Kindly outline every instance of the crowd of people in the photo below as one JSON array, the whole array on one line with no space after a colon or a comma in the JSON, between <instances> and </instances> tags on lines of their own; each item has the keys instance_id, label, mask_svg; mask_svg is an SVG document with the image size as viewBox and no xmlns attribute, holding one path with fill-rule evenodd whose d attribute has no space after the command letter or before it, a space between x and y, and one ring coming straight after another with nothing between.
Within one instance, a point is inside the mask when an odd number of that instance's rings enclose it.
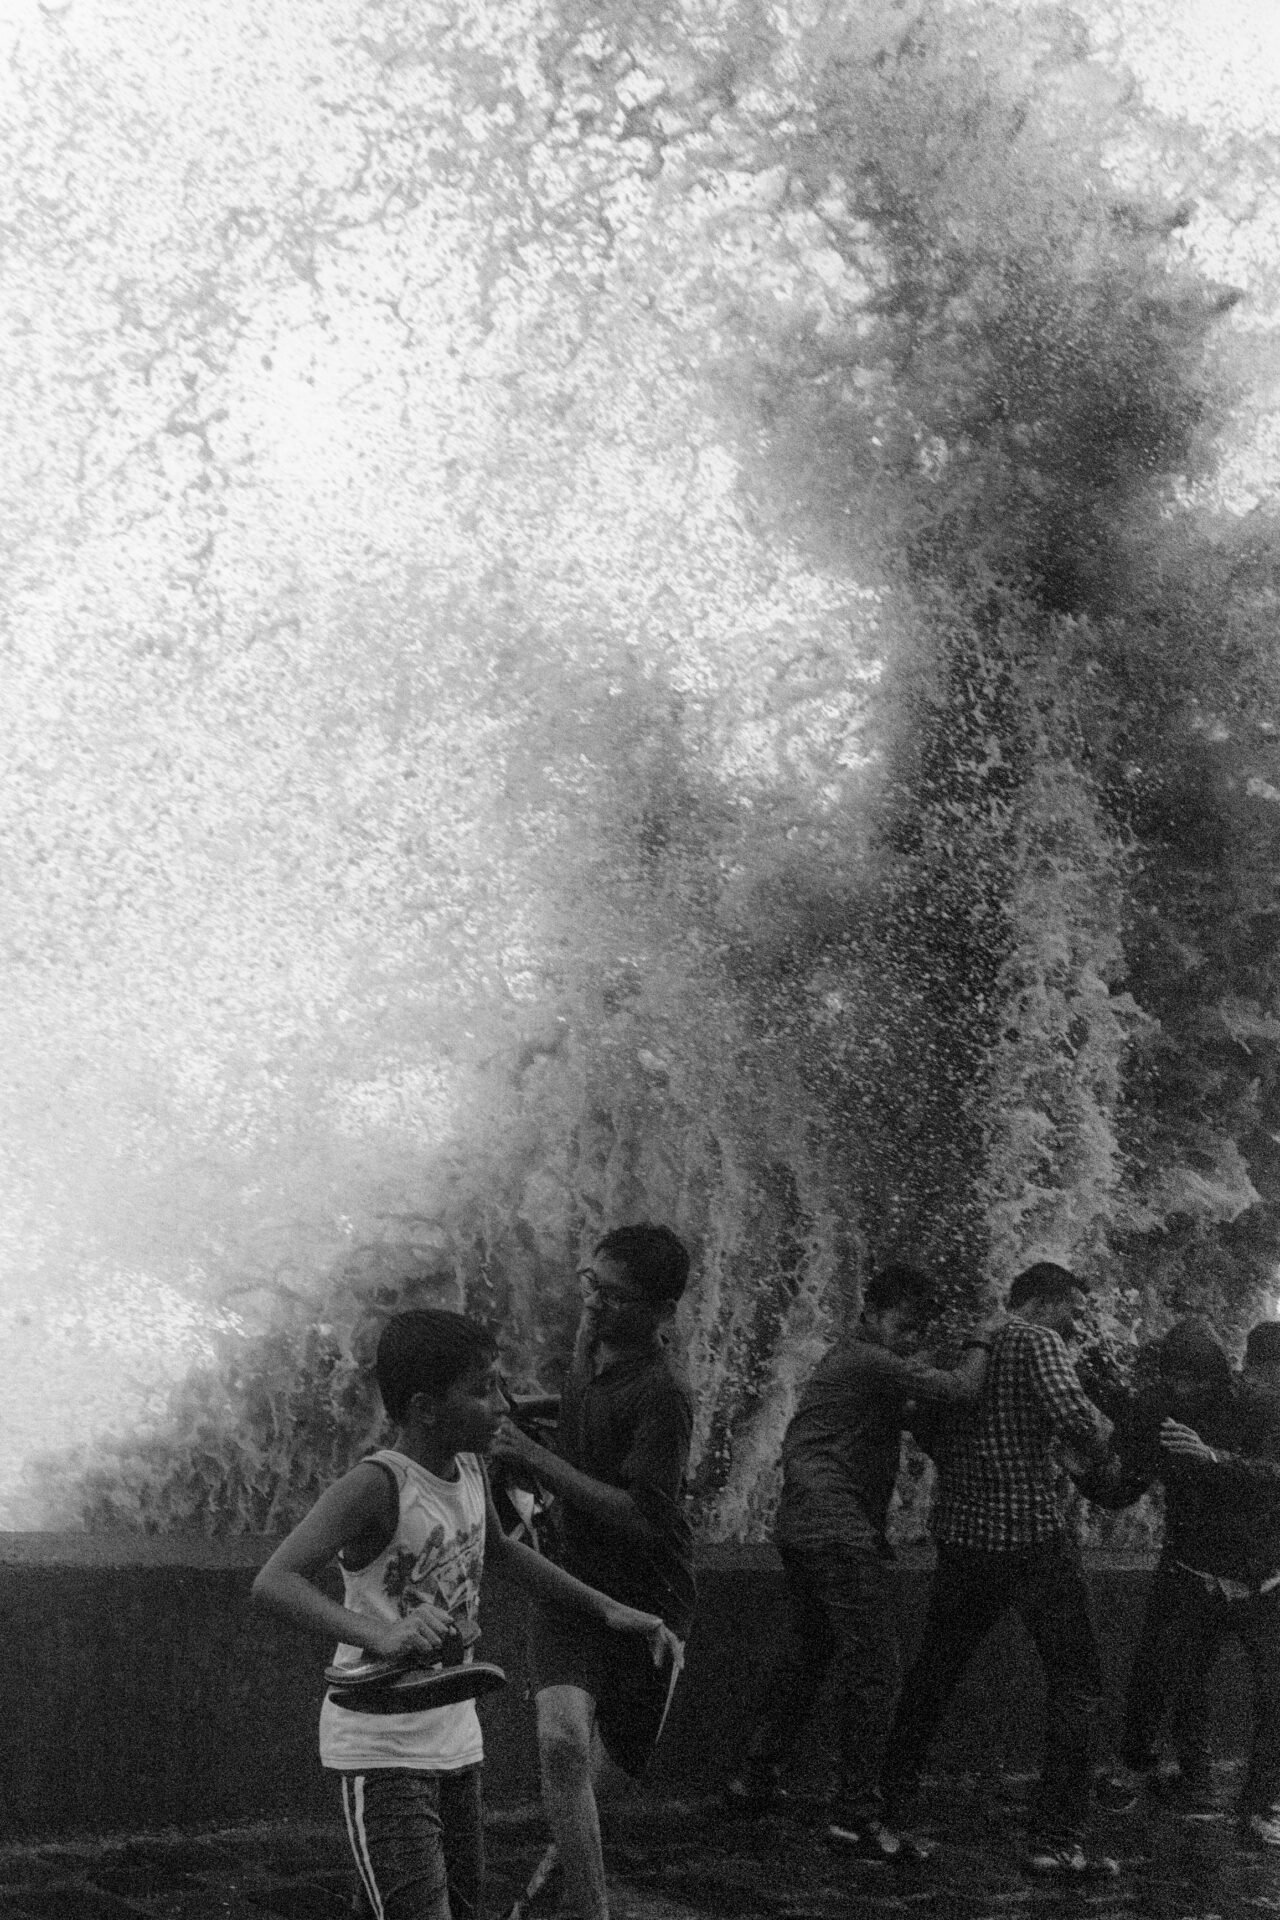
<instances>
[{"instance_id":1,"label":"crowd of people","mask_svg":"<svg viewBox=\"0 0 1280 1920\"><path fill-rule=\"evenodd\" d=\"M814 1368L785 1434L776 1536L786 1591L785 1632L726 1804L744 1819L787 1809L807 1722L824 1684L834 1691L838 1729L837 1781L824 1821L830 1845L885 1867L927 1859L912 1807L934 1737L967 1664L1001 1617L1013 1610L1029 1631L1045 1675L1043 1762L1030 1810L1024 1865L1029 1874L1071 1880L1116 1869L1085 1845L1094 1798L1122 1813L1150 1790L1195 1809L1210 1789L1208 1684L1221 1640L1236 1636L1253 1671L1255 1725L1236 1821L1248 1842L1280 1848L1280 1320L1253 1328L1239 1375L1208 1322L1183 1318L1161 1340L1152 1381L1105 1415L1082 1387L1071 1350L1088 1289L1066 1268L1040 1261L1015 1277L1001 1311L973 1332L952 1368L934 1367L920 1349L937 1305L927 1275L889 1264L867 1278L859 1321ZM597 1794L644 1771L664 1725L695 1609L693 1538L683 1501L694 1414L673 1341L674 1311L689 1278L689 1254L669 1228L645 1224L608 1232L579 1276L583 1309L552 1438L534 1439L504 1391L492 1334L464 1315L417 1309L392 1316L378 1341L376 1377L394 1437L327 1490L257 1576L256 1598L339 1645L320 1721L321 1762L337 1774L366 1911L378 1920L482 1920L480 1668L470 1666L484 1565L520 1581L532 1600L530 1647L544 1805L553 1840L536 1879L555 1869L562 1911L573 1920L609 1920ZM1099 1751L1105 1686L1069 1490L1114 1510L1160 1483L1164 1494L1164 1541L1127 1690L1122 1738L1107 1764ZM921 1642L904 1678L888 1517L907 1431L934 1459L936 1564ZM556 1517L554 1554L502 1525L489 1474L541 1491ZM422 1676L422 1691L391 1710L357 1689L370 1661ZM344 1599L329 1598L321 1576L336 1558ZM1158 1743L1169 1718L1173 1757Z\"/></svg>"}]
</instances>

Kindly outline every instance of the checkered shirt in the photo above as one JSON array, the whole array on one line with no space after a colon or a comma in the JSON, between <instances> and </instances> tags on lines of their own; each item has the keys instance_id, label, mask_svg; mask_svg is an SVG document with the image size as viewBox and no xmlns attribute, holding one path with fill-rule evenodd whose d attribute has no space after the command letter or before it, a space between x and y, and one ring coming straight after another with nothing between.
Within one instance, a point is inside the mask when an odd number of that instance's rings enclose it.
<instances>
[{"instance_id":1,"label":"checkered shirt","mask_svg":"<svg viewBox=\"0 0 1280 1920\"><path fill-rule=\"evenodd\" d=\"M1063 1339L1050 1329L1013 1319L994 1338L981 1399L972 1414L955 1422L937 1453L938 1491L934 1514L934 1534L940 1543L991 1552L1017 1551L1063 1535L1067 1525L1056 1490L1060 1475L1055 1453L1059 1441L1090 1447L1096 1442L1097 1414L1079 1382Z\"/></svg>"}]
</instances>

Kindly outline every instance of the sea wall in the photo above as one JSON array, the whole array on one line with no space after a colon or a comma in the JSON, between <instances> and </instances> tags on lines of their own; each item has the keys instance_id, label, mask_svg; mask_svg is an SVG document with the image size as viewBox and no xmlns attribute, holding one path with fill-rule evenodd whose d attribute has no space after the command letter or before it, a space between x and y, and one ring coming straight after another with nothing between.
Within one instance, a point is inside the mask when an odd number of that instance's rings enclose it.
<instances>
[{"instance_id":1,"label":"sea wall","mask_svg":"<svg viewBox=\"0 0 1280 1920\"><path fill-rule=\"evenodd\" d=\"M0 1684L2 1799L10 1839L179 1826L194 1828L269 1817L316 1816L332 1808L331 1791L316 1758L315 1727L327 1648L252 1608L249 1588L271 1542L151 1540L135 1536L0 1534L0 1611L6 1654ZM701 1555L701 1609L666 1734L648 1783L660 1795L712 1793L722 1784L744 1744L758 1679L766 1671L782 1618L782 1581L776 1555L764 1547L715 1547ZM965 1679L937 1751L938 1765L966 1770L1035 1765L1041 1693L1034 1655L1020 1626L1010 1620L994 1635ZM524 1648L524 1604L520 1594L494 1579L483 1596L484 1654L506 1668L510 1685L484 1703L487 1802L498 1809L526 1803L536 1795L536 1759ZM1118 1703L1135 1642L1151 1563L1129 1556L1093 1555L1088 1567L1113 1701ZM1226 1659L1215 1690L1216 1740L1223 1753L1239 1749L1248 1724L1248 1687L1241 1660ZM928 1556L912 1553L902 1563L903 1636L909 1650L919 1633L928 1586ZM805 1770L816 1783L822 1777L822 1728L806 1750Z\"/></svg>"}]
</instances>

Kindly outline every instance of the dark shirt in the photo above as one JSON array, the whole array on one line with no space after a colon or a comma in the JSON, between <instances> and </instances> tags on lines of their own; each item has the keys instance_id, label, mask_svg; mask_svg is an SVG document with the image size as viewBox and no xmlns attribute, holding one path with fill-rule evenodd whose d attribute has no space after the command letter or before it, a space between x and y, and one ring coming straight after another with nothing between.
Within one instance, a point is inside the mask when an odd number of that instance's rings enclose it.
<instances>
[{"instance_id":1,"label":"dark shirt","mask_svg":"<svg viewBox=\"0 0 1280 1920\"><path fill-rule=\"evenodd\" d=\"M626 1491L653 1531L647 1542L596 1518L567 1498L556 1502L561 1559L567 1571L619 1601L660 1615L682 1640L692 1624L695 1600L692 1529L684 1509L683 1492L692 1434L692 1397L660 1346L618 1359L594 1377L588 1368L572 1369L564 1387L554 1449L563 1459L593 1479Z\"/></svg>"},{"instance_id":2,"label":"dark shirt","mask_svg":"<svg viewBox=\"0 0 1280 1920\"><path fill-rule=\"evenodd\" d=\"M865 1549L884 1545L888 1510L898 1471L905 1404L914 1390L907 1363L891 1351L859 1337L835 1346L818 1364L805 1385L782 1444L783 1486L777 1525L778 1543L802 1547L841 1543Z\"/></svg>"},{"instance_id":3,"label":"dark shirt","mask_svg":"<svg viewBox=\"0 0 1280 1920\"><path fill-rule=\"evenodd\" d=\"M1067 1347L1059 1335L1046 1327L1013 1318L994 1336L980 1400L972 1412L952 1422L944 1446L937 1447L938 1487L932 1526L939 1543L987 1552L1016 1552L1066 1536L1067 1523L1059 1495L1061 1476L1056 1452L1060 1441L1086 1449L1096 1444L1098 1414L1079 1382Z\"/></svg>"},{"instance_id":4,"label":"dark shirt","mask_svg":"<svg viewBox=\"0 0 1280 1920\"><path fill-rule=\"evenodd\" d=\"M1112 1455L1105 1466L1079 1479L1080 1490L1090 1499L1111 1509L1131 1503L1159 1479L1165 1488L1162 1558L1205 1573L1255 1585L1280 1570L1280 1396L1235 1380L1211 1407L1179 1413L1155 1389L1138 1397L1117 1419ZM1170 1414L1192 1428L1215 1451L1215 1461L1208 1462L1166 1451L1160 1444L1161 1421Z\"/></svg>"}]
</instances>

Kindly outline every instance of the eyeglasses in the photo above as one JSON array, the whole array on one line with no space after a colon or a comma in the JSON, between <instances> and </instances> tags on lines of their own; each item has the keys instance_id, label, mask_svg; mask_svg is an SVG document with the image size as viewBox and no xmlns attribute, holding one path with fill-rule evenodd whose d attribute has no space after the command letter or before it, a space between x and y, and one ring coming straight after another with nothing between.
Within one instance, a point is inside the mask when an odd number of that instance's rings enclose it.
<instances>
[{"instance_id":1,"label":"eyeglasses","mask_svg":"<svg viewBox=\"0 0 1280 1920\"><path fill-rule=\"evenodd\" d=\"M640 1305L645 1304L642 1296L631 1291L602 1282L592 1267L585 1267L576 1271L579 1286L584 1295L592 1296L609 1305L618 1306L635 1304Z\"/></svg>"}]
</instances>

